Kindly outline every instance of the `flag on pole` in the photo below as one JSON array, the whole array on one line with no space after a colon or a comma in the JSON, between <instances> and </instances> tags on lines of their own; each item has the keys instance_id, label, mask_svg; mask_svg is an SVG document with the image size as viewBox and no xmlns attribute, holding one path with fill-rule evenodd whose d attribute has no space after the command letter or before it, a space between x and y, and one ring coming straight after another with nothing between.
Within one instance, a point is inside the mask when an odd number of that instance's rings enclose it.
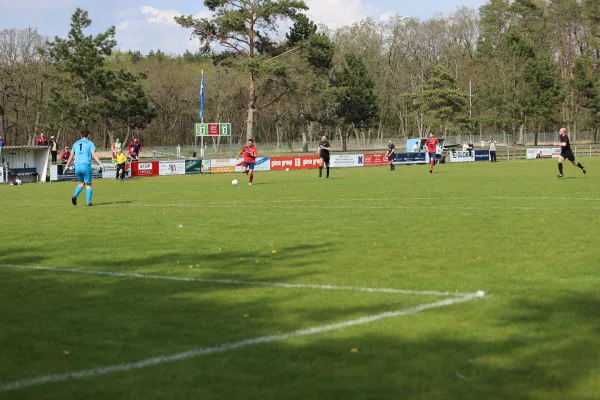
<instances>
[{"instance_id":1,"label":"flag on pole","mask_svg":"<svg viewBox=\"0 0 600 400\"><path fill-rule=\"evenodd\" d=\"M203 123L204 119L204 104L205 92L205 88L204 71L202 70L201 84L200 93L200 117Z\"/></svg>"}]
</instances>

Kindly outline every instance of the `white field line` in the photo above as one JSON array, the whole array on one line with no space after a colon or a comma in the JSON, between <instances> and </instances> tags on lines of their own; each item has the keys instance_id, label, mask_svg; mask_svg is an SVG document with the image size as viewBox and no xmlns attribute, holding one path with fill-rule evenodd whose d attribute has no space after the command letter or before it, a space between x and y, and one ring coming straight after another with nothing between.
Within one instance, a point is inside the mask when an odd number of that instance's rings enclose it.
<instances>
[{"instance_id":1,"label":"white field line","mask_svg":"<svg viewBox=\"0 0 600 400\"><path fill-rule=\"evenodd\" d=\"M261 281L250 281L226 279L212 279L155 275L150 275L135 273L122 273L106 271L76 269L36 266L24 266L18 265L0 264L0 268L15 269L34 270L91 275L111 277L157 280L188 282L245 286L261 286L292 289L305 289L335 291L347 291L373 293L380 293L410 295L424 295L445 297L450 296L462 297L467 296L472 296L472 293L429 291L405 290L401 289L342 286L307 284L296 284Z\"/></svg>"},{"instance_id":2,"label":"white field line","mask_svg":"<svg viewBox=\"0 0 600 400\"><path fill-rule=\"evenodd\" d=\"M49 375L26 379L3 384L0 384L0 393L48 383L54 383L104 375L116 372L123 372L145 368L176 361L212 354L221 353L249 346L257 345L320 334L344 329L356 326L368 324L377 321L420 312L427 310L444 307L473 300L479 296L470 295L457 298L449 299L393 312L386 312L348 321L295 331L290 333L259 337L215 346L196 349L174 354L155 357L135 362L77 371L69 373Z\"/></svg>"}]
</instances>

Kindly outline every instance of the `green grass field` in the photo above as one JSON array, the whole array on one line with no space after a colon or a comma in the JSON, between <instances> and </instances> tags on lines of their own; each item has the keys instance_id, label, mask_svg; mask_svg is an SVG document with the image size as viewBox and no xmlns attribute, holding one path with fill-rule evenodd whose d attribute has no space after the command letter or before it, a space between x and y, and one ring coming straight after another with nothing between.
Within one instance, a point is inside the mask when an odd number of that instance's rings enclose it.
<instances>
[{"instance_id":1,"label":"green grass field","mask_svg":"<svg viewBox=\"0 0 600 400\"><path fill-rule=\"evenodd\" d=\"M329 180L316 178L316 171L259 172L251 188L242 174L148 178L125 182L95 181L94 208L70 205L74 182L0 187L0 399L600 399L600 159L582 159L589 172L587 176L568 164L565 178L559 181L554 160L489 164L440 165L430 177L426 167L336 169ZM356 288L404 289L408 292L361 290ZM484 298L471 295L479 290L487 292ZM241 181L236 188L229 183L235 178Z\"/></svg>"}]
</instances>

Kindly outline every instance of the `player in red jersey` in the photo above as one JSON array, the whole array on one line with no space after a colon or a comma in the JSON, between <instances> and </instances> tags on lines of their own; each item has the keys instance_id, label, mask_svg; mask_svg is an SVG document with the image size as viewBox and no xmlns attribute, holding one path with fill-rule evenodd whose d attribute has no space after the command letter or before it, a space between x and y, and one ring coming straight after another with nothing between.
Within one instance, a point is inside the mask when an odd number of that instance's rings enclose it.
<instances>
[{"instance_id":1,"label":"player in red jersey","mask_svg":"<svg viewBox=\"0 0 600 400\"><path fill-rule=\"evenodd\" d=\"M434 137L433 133L430 133L430 136L425 142L430 159L430 174L432 174L435 163L437 151L437 146L439 145L439 141Z\"/></svg>"},{"instance_id":2,"label":"player in red jersey","mask_svg":"<svg viewBox=\"0 0 600 400\"><path fill-rule=\"evenodd\" d=\"M252 139L249 139L246 145L242 148L240 152L235 159L238 159L243 153L244 159L242 170L243 173L247 175L249 174L249 185L252 185L253 181L253 176L257 154L258 154L257 149Z\"/></svg>"}]
</instances>

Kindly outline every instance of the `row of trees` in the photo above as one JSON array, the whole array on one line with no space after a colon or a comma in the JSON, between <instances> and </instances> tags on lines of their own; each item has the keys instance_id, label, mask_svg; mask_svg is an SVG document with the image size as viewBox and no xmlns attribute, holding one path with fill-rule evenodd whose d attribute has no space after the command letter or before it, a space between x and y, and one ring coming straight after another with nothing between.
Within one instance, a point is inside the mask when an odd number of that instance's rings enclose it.
<instances>
[{"instance_id":1,"label":"row of trees","mask_svg":"<svg viewBox=\"0 0 600 400\"><path fill-rule=\"evenodd\" d=\"M213 13L212 19L198 19L183 15L175 20L204 43L196 54L171 55L158 51L147 54L117 51L113 27L96 36L84 34L91 22L85 10L75 11L67 38L46 39L34 29L0 31L0 134L11 144L30 144L42 128L69 143L85 126L93 131L98 145L106 146L118 136L123 141L136 134L148 145L170 145L192 143L193 123L198 122L200 74L204 70L206 78L206 114L209 121L232 122L236 141L251 137L280 144L290 140L312 141L324 134L344 141L350 136L365 144L376 138L426 136L430 131L443 136L461 132L510 132L518 143L526 131L555 130L559 124L566 124L570 130L600 129L600 3L596 0L491 0L478 10L465 8L424 21L398 16L381 23L370 19L334 30L317 26L302 14L307 7L302 0L205 0L205 4ZM292 21L292 27L283 41L272 39L282 20Z\"/></svg>"}]
</instances>

